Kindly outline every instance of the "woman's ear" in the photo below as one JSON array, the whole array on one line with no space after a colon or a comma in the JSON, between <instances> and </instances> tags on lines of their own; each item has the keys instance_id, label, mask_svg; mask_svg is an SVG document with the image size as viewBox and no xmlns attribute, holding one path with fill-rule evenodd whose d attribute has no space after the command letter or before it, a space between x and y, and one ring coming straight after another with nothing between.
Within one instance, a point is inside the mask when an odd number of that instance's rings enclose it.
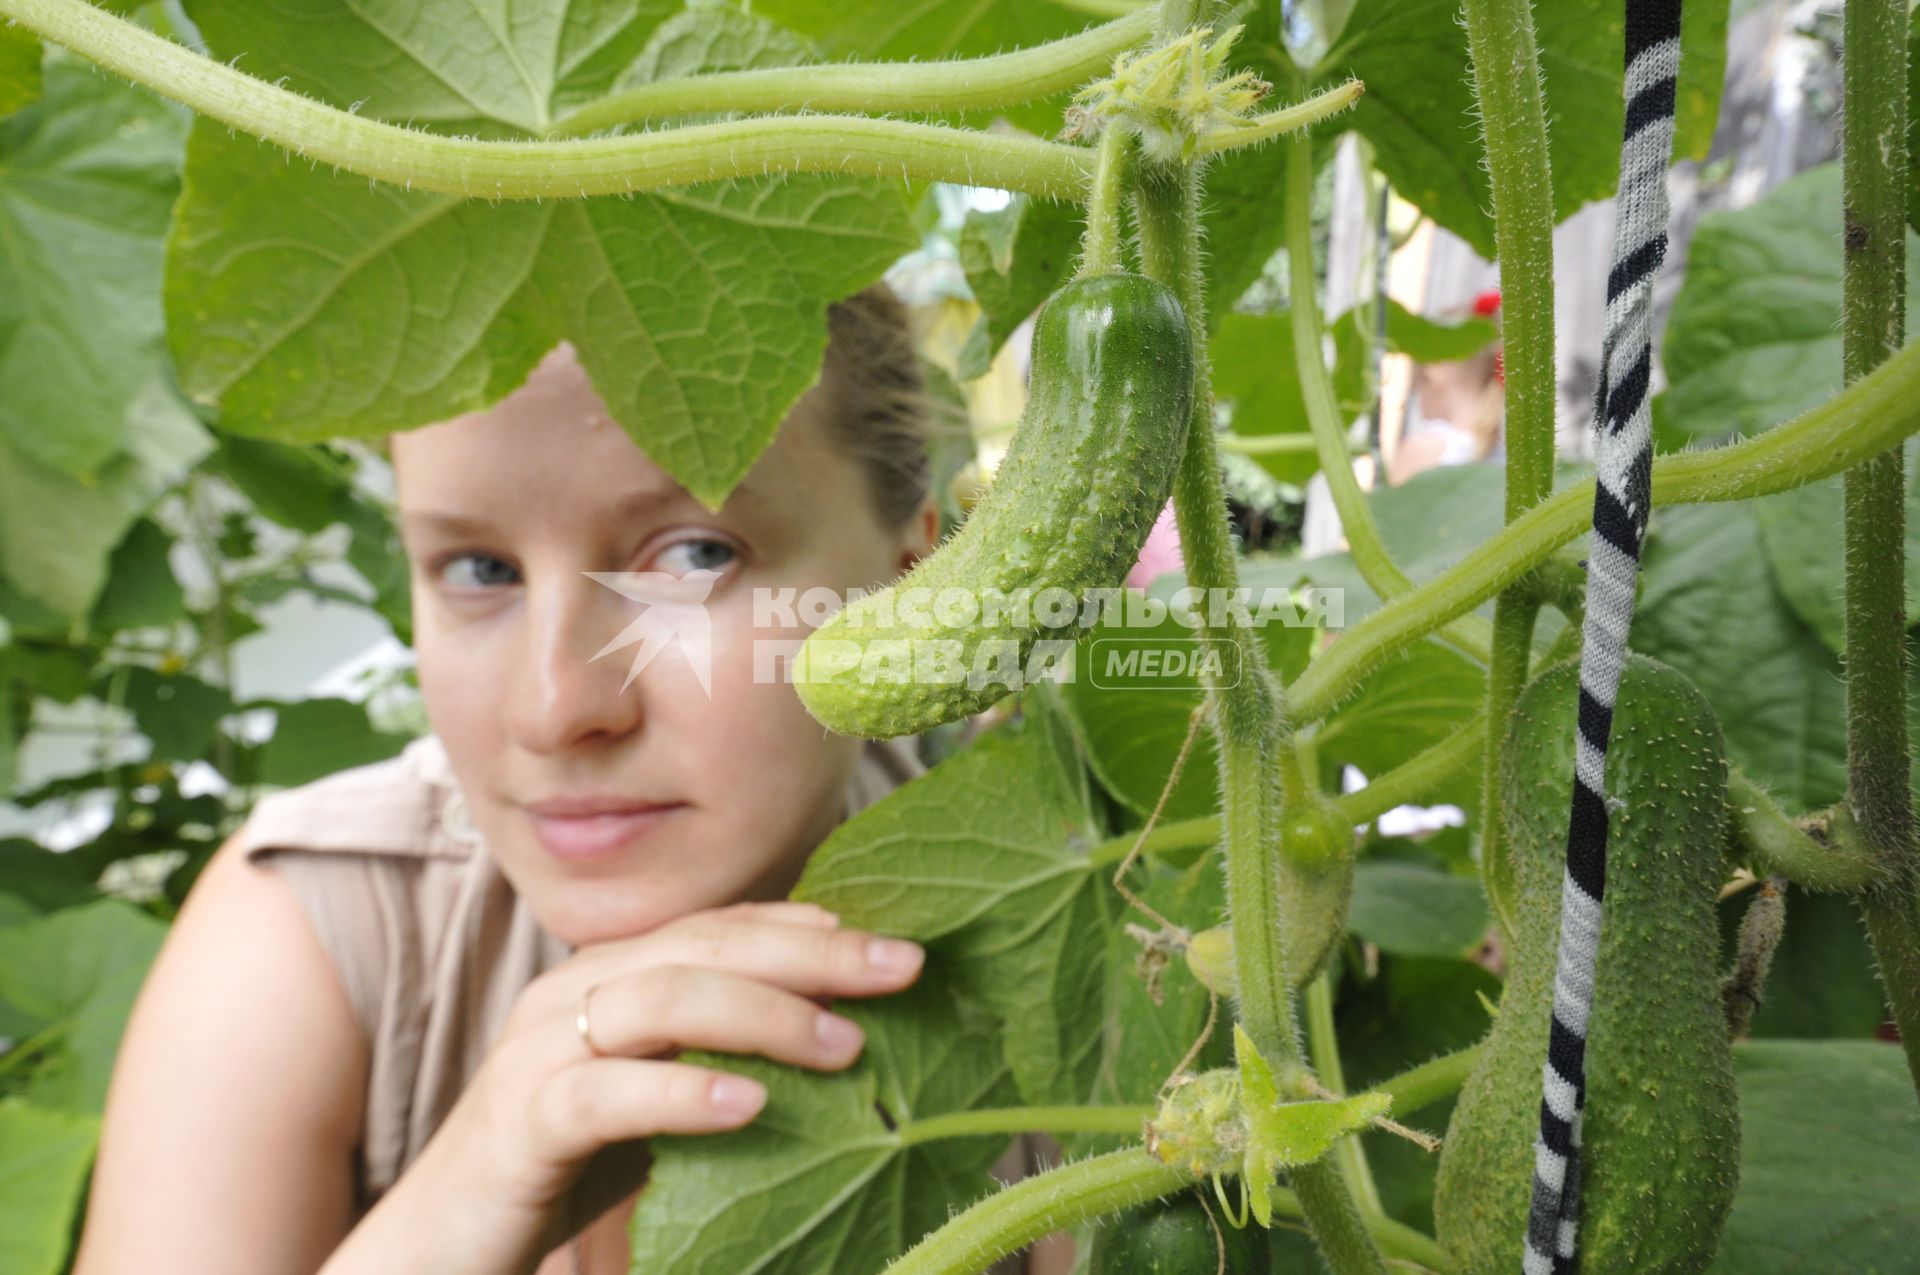
<instances>
[{"instance_id":1,"label":"woman's ear","mask_svg":"<svg viewBox=\"0 0 1920 1275\"><path fill-rule=\"evenodd\" d=\"M939 539L940 511L933 494L929 491L902 531L902 542L897 567L900 572L908 571L920 559L931 553Z\"/></svg>"}]
</instances>

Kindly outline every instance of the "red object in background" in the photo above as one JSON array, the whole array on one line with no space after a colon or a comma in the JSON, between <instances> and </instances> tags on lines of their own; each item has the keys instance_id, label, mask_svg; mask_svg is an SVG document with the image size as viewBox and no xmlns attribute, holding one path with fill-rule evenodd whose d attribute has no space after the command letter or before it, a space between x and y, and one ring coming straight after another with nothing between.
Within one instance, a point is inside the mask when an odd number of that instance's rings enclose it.
<instances>
[{"instance_id":1,"label":"red object in background","mask_svg":"<svg viewBox=\"0 0 1920 1275\"><path fill-rule=\"evenodd\" d=\"M1478 293L1473 303L1473 313L1479 317L1491 317L1500 307L1502 297L1498 288L1491 288ZM1503 351L1496 350L1494 372L1495 380L1504 386L1504 358Z\"/></svg>"}]
</instances>

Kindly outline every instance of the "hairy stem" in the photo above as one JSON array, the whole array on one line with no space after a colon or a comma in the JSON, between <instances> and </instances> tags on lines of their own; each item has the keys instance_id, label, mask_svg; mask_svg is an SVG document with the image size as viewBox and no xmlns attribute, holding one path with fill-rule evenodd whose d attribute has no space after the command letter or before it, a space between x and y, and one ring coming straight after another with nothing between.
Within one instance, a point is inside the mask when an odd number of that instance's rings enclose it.
<instances>
[{"instance_id":1,"label":"hairy stem","mask_svg":"<svg viewBox=\"0 0 1920 1275\"><path fill-rule=\"evenodd\" d=\"M1500 287L1500 322L1506 382L1506 519L1509 523L1551 493L1554 473L1556 388L1554 366L1553 209L1546 126L1530 0L1464 0L1463 6L1489 176Z\"/></svg>"},{"instance_id":2,"label":"hairy stem","mask_svg":"<svg viewBox=\"0 0 1920 1275\"><path fill-rule=\"evenodd\" d=\"M1501 322L1506 380L1506 447L1505 520L1509 525L1552 493L1555 452L1555 405L1552 225L1552 185L1531 0L1463 0L1476 99L1488 166L1501 292ZM1514 589L1496 599L1485 703L1486 720L1504 724L1527 681L1539 599ZM1485 740L1480 818L1482 871L1491 904L1505 932L1512 933L1512 874L1498 790L1505 730L1491 730Z\"/></svg>"},{"instance_id":3,"label":"hairy stem","mask_svg":"<svg viewBox=\"0 0 1920 1275\"><path fill-rule=\"evenodd\" d=\"M1139 1135L1158 1110L1152 1105L1057 1106L971 1109L910 1121L897 1130L898 1145L908 1147L948 1138L989 1134L1038 1132L1057 1133L1091 1132Z\"/></svg>"},{"instance_id":4,"label":"hairy stem","mask_svg":"<svg viewBox=\"0 0 1920 1275\"><path fill-rule=\"evenodd\" d=\"M1079 273L1085 275L1123 270L1122 236L1124 204L1129 187L1137 145L1136 137L1125 129L1109 128L1103 133L1098 147L1093 179L1090 183Z\"/></svg>"},{"instance_id":5,"label":"hairy stem","mask_svg":"<svg viewBox=\"0 0 1920 1275\"><path fill-rule=\"evenodd\" d=\"M1284 210L1290 286L1289 302L1297 373L1318 458L1356 566L1369 585L1383 599L1410 591L1412 582L1392 560L1378 532L1350 462L1350 450L1323 350L1323 328L1315 293L1316 271L1312 251L1311 203L1314 176L1311 138L1302 132L1287 140ZM1451 622L1440 635L1483 665L1490 657L1492 632L1480 617L1468 616Z\"/></svg>"},{"instance_id":6,"label":"hairy stem","mask_svg":"<svg viewBox=\"0 0 1920 1275\"><path fill-rule=\"evenodd\" d=\"M1093 165L1091 149L1019 135L849 115L764 116L615 137L542 140L482 140L439 135L371 119L268 84L80 0L0 0L0 14L143 87L309 160L409 189L497 201L629 194L689 184L783 173L825 173L947 181L1077 201L1083 198ZM1357 84L1249 121L1247 128L1212 134L1199 147L1206 155L1252 145L1343 109L1358 95Z\"/></svg>"},{"instance_id":7,"label":"hairy stem","mask_svg":"<svg viewBox=\"0 0 1920 1275\"><path fill-rule=\"evenodd\" d=\"M1093 1218L1126 1210L1191 1186L1194 1180L1185 1168L1165 1164L1138 1146L1069 1162L1020 1181L977 1202L925 1237L888 1267L886 1275L973 1275L1035 1240Z\"/></svg>"},{"instance_id":8,"label":"hairy stem","mask_svg":"<svg viewBox=\"0 0 1920 1275\"><path fill-rule=\"evenodd\" d=\"M1894 446L1920 429L1920 343L1905 348L1833 398L1789 422L1728 446L1655 457L1652 496L1656 505L1739 500L1788 490L1841 472ZM1590 526L1594 482L1590 479L1554 494L1488 539L1441 576L1387 602L1335 641L1289 688L1289 709L1300 722L1320 719L1388 657L1509 585Z\"/></svg>"},{"instance_id":9,"label":"hairy stem","mask_svg":"<svg viewBox=\"0 0 1920 1275\"><path fill-rule=\"evenodd\" d=\"M1864 842L1885 873L1859 896L1885 989L1916 1086L1920 1090L1920 846L1916 846L1910 779L1905 608L1905 484L1902 452L1896 447L1848 472L1845 479L1845 656L1848 739L1847 803ZM1844 36L1844 271L1843 347L1846 377L1853 382L1884 362L1904 342L1906 174L1906 0L1847 0Z\"/></svg>"},{"instance_id":10,"label":"hairy stem","mask_svg":"<svg viewBox=\"0 0 1920 1275\"><path fill-rule=\"evenodd\" d=\"M1374 1091L1388 1093L1392 1098L1391 1115L1397 1119L1410 1115L1458 1093L1478 1060L1483 1045L1477 1044L1412 1068L1374 1087Z\"/></svg>"},{"instance_id":11,"label":"hairy stem","mask_svg":"<svg viewBox=\"0 0 1920 1275\"><path fill-rule=\"evenodd\" d=\"M833 63L712 73L652 82L613 92L564 116L548 135L556 137L579 136L656 117L723 112L774 112L804 110L866 114L937 114L1017 104L1075 87L1108 71L1116 55L1151 36L1157 17L1151 8L1140 8L1114 20L1060 40L987 57L914 62Z\"/></svg>"},{"instance_id":12,"label":"hairy stem","mask_svg":"<svg viewBox=\"0 0 1920 1275\"><path fill-rule=\"evenodd\" d=\"M1210 687L1223 793L1221 811L1229 913L1246 939L1235 944L1237 1010L1241 1023L1286 1090L1298 1097L1306 1076L1284 959L1281 915L1289 868L1280 854L1280 788L1275 782L1289 736L1279 684L1268 671L1256 635L1248 625L1230 624L1223 630L1207 623L1200 634L1205 647L1220 657L1211 667L1240 670L1236 685ZM1137 203L1143 262L1149 274L1172 286L1187 313L1197 354L1193 415L1175 489L1176 516L1190 586L1232 595L1238 584L1237 566L1213 438L1210 369L1204 354L1208 329L1200 234L1198 168L1143 165ZM1310 1229L1335 1275L1385 1274L1382 1259L1335 1165L1324 1161L1296 1169L1291 1177Z\"/></svg>"},{"instance_id":13,"label":"hairy stem","mask_svg":"<svg viewBox=\"0 0 1920 1275\"><path fill-rule=\"evenodd\" d=\"M1854 891L1864 889L1882 875L1881 865L1873 855L1841 839L1828 837L1824 845L1786 815L1767 792L1736 766L1728 765L1727 797L1733 835L1738 843L1754 856L1762 872L1777 872L1805 888L1824 891Z\"/></svg>"},{"instance_id":14,"label":"hairy stem","mask_svg":"<svg viewBox=\"0 0 1920 1275\"><path fill-rule=\"evenodd\" d=\"M1184 1168L1166 1165L1137 1147L1061 1164L980 1200L926 1237L887 1268L887 1275L973 1275L1036 1239L1091 1219L1132 1208L1197 1184ZM1446 1254L1431 1237L1383 1216L1367 1220L1373 1238L1388 1255L1435 1269L1445 1269ZM1275 1216L1302 1219L1304 1207L1294 1191L1273 1187L1268 1193Z\"/></svg>"}]
</instances>

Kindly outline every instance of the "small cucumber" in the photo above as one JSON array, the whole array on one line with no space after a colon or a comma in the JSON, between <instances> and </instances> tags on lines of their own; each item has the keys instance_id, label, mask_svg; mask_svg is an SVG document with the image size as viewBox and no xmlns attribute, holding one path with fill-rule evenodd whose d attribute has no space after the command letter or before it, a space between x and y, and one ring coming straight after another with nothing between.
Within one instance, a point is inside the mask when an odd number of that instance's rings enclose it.
<instances>
[{"instance_id":1,"label":"small cucumber","mask_svg":"<svg viewBox=\"0 0 1920 1275\"><path fill-rule=\"evenodd\" d=\"M1072 639L1080 630L1079 604L1091 587L1118 588L1170 494L1191 419L1195 353L1186 316L1170 288L1140 275L1109 273L1075 278L1049 297L1035 321L1028 405L991 487L959 530L888 589L853 600L810 635L792 662L792 681L811 715L836 733L876 739L911 734L985 710L1022 683L1037 641ZM1072 608L1049 607L1066 596Z\"/></svg>"},{"instance_id":2,"label":"small cucumber","mask_svg":"<svg viewBox=\"0 0 1920 1275\"><path fill-rule=\"evenodd\" d=\"M1737 1184L1739 1124L1729 1042L1720 1002L1715 902L1726 829L1726 763L1720 726L1705 699L1682 674L1654 660L1630 654L1618 693L1607 759L1606 791L1612 799L1603 926L1587 1050L1579 1250L1584 1271L1666 1275L1704 1271L1712 1260ZM1503 757L1502 792L1516 888L1507 985L1486 1048L1465 1086L1443 1143L1435 1200L1439 1238L1469 1275L1519 1270L1526 1231L1553 989L1578 690L1577 660L1543 672L1522 694L1510 719Z\"/></svg>"}]
</instances>

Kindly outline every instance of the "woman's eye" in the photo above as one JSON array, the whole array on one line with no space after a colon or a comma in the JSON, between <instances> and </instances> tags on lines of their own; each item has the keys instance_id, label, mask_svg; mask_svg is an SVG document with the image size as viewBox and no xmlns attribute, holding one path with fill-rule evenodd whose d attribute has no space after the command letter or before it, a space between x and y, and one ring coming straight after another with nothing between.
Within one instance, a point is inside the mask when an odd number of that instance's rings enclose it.
<instances>
[{"instance_id":1,"label":"woman's eye","mask_svg":"<svg viewBox=\"0 0 1920 1275\"><path fill-rule=\"evenodd\" d=\"M446 560L438 571L442 582L457 588L485 589L515 583L519 580L515 569L499 558L488 554L464 553Z\"/></svg>"},{"instance_id":2,"label":"woman's eye","mask_svg":"<svg viewBox=\"0 0 1920 1275\"><path fill-rule=\"evenodd\" d=\"M663 549L657 559L676 575L684 574L696 570L720 570L738 554L731 544L722 540L706 538L679 541Z\"/></svg>"}]
</instances>

